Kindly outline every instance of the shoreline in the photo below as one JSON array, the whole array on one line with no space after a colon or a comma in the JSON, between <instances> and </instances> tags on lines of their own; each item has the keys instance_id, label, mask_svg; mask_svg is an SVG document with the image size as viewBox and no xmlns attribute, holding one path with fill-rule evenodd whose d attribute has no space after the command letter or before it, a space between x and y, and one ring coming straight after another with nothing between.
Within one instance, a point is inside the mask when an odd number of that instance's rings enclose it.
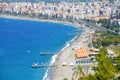
<instances>
[{"instance_id":1,"label":"shoreline","mask_svg":"<svg viewBox=\"0 0 120 80\"><path fill-rule=\"evenodd\" d=\"M72 48L82 48L80 47L88 49L86 50L89 51L88 44L90 42L86 42L84 43L85 38L86 40L86 36L91 35L93 34L89 34L88 29L84 31L83 31L81 35L77 36L72 42L69 42L69 46L67 47L62 51L58 54L58 57L56 61L55 60L55 65L58 65L52 68L52 75L50 79L51 80L64 80L62 79L67 78L69 80L73 79L72 78L72 76L74 72L72 71L73 67L69 66L62 66L63 61L64 62L68 64L71 62L74 64L75 64L75 58L76 60L74 53L75 53L75 49L73 52Z\"/></svg>"},{"instance_id":2,"label":"shoreline","mask_svg":"<svg viewBox=\"0 0 120 80\"><path fill-rule=\"evenodd\" d=\"M80 28L82 28L77 24L75 24L70 22L64 21L65 22L61 21L53 20L45 19L41 19L28 17L22 16L23 15L17 16L6 14L0 14L0 18L14 19L25 20L34 21L43 22L47 22L59 24L67 25L71 25L71 27Z\"/></svg>"},{"instance_id":3,"label":"shoreline","mask_svg":"<svg viewBox=\"0 0 120 80\"><path fill-rule=\"evenodd\" d=\"M52 56L51 61L53 57L53 56L57 55L57 57L54 62L55 63L51 63L54 64L58 65L56 66L50 69L52 69L52 75L50 76L50 80L63 80L64 78L68 78L68 80L72 79L72 77L73 71L69 71L72 70L71 67L66 68L66 67L61 66L61 63L65 61L66 61L69 63L69 62L73 62L74 64L75 57L73 53L75 53L70 49L73 47L83 47L84 44L84 47L88 49L87 47L88 43L83 43L86 38L85 36L91 35L89 31L90 30L87 26L86 28L85 25L81 26L80 24L71 23L69 22L57 21L53 20L49 20L45 19L47 20L41 19L33 18L21 16L5 15L1 15L0 13L0 18L14 19L27 20L34 21L45 22L58 23L56 24L70 25L71 27L80 28L81 28L82 34L76 36L71 40L65 44L65 45L59 52ZM49 67L46 71L45 75L43 76L43 80L47 80L45 79L47 78L49 73L48 74ZM64 71L62 73L62 70L66 70L65 71L64 73ZM69 60L71 61L69 61L66 60L66 58ZM67 56L71 56L70 58ZM66 73L67 73L69 74L65 74L66 71ZM61 72L61 76L60 74ZM70 54L67 54L68 53Z\"/></svg>"}]
</instances>

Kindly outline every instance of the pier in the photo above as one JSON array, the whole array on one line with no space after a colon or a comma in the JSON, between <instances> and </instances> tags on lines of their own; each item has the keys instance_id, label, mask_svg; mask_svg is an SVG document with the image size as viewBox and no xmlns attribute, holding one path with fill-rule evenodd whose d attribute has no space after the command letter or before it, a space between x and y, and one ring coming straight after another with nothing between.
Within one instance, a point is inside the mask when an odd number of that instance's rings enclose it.
<instances>
[{"instance_id":1,"label":"pier","mask_svg":"<svg viewBox=\"0 0 120 80\"><path fill-rule=\"evenodd\" d=\"M40 55L52 55L56 52L40 52Z\"/></svg>"},{"instance_id":2,"label":"pier","mask_svg":"<svg viewBox=\"0 0 120 80\"><path fill-rule=\"evenodd\" d=\"M44 64L33 63L31 66L33 68L38 68L49 67L53 67L57 65Z\"/></svg>"},{"instance_id":3,"label":"pier","mask_svg":"<svg viewBox=\"0 0 120 80\"><path fill-rule=\"evenodd\" d=\"M79 33L71 33L73 34L68 34L68 36L73 36L82 35Z\"/></svg>"}]
</instances>

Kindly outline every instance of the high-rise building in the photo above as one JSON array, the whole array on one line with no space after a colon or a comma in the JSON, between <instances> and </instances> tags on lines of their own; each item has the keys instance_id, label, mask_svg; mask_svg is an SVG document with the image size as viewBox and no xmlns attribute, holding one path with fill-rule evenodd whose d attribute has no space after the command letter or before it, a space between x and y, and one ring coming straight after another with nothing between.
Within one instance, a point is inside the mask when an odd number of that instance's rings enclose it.
<instances>
[{"instance_id":1,"label":"high-rise building","mask_svg":"<svg viewBox=\"0 0 120 80\"><path fill-rule=\"evenodd\" d=\"M120 10L119 8L116 12L116 19L120 19Z\"/></svg>"}]
</instances>

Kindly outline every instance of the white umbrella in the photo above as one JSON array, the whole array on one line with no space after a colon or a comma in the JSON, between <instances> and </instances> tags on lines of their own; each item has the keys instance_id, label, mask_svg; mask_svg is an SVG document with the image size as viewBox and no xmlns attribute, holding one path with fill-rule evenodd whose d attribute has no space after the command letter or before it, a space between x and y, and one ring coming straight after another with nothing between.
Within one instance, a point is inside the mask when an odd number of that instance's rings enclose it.
<instances>
[{"instance_id":1,"label":"white umbrella","mask_svg":"<svg viewBox=\"0 0 120 80\"><path fill-rule=\"evenodd\" d=\"M72 62L68 65L73 66L74 64Z\"/></svg>"},{"instance_id":2,"label":"white umbrella","mask_svg":"<svg viewBox=\"0 0 120 80\"><path fill-rule=\"evenodd\" d=\"M64 62L63 61L62 66L66 66L68 65Z\"/></svg>"}]
</instances>

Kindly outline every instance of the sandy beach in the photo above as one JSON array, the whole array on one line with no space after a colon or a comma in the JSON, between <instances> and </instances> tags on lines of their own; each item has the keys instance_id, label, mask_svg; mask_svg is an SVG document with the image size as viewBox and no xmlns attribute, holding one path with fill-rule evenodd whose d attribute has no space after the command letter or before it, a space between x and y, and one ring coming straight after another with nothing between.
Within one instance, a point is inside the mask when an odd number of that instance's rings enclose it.
<instances>
[{"instance_id":1,"label":"sandy beach","mask_svg":"<svg viewBox=\"0 0 120 80\"><path fill-rule=\"evenodd\" d=\"M91 40L88 36L91 36L94 32L94 30L89 28L90 27L87 27L83 24L79 25L81 24L75 24L68 22L57 21L51 20L41 20L36 18L32 18L20 16L3 15L0 15L0 17L5 18L19 19L26 20L42 21L49 22L60 23L73 26L79 28L81 28L82 26L83 32L81 35L77 35L76 39L69 43L71 44L61 52L60 51L59 55L56 60L54 64L55 65L57 66L53 67L52 68L52 75L50 80L63 80L65 78L69 79L67 80L72 80L73 72L74 74L73 67L73 66L68 65L71 63L73 63L75 66L75 59L76 59L75 55L75 51L77 51L74 49L81 48L85 48L88 52L89 50L88 45ZM66 63L67 65L68 66L63 66L63 63Z\"/></svg>"},{"instance_id":2,"label":"sandy beach","mask_svg":"<svg viewBox=\"0 0 120 80\"><path fill-rule=\"evenodd\" d=\"M90 28L84 28L84 29L83 33L79 36L71 43L69 47L68 47L62 52L60 54L58 58L55 63L55 65L58 65L53 68L53 72L52 75L51 80L63 80L65 78L69 79L67 80L72 80L73 74L74 73L73 69L74 67L69 65L71 63L73 63L75 65L76 64L75 61L76 57L75 56L75 50L72 49L74 48L78 49L76 48L84 48L88 51L89 51L88 44L90 40L89 41L89 37L88 39L87 36L91 36L94 31L89 29ZM68 64L68 66L62 66L62 64L63 62L67 64Z\"/></svg>"}]
</instances>

